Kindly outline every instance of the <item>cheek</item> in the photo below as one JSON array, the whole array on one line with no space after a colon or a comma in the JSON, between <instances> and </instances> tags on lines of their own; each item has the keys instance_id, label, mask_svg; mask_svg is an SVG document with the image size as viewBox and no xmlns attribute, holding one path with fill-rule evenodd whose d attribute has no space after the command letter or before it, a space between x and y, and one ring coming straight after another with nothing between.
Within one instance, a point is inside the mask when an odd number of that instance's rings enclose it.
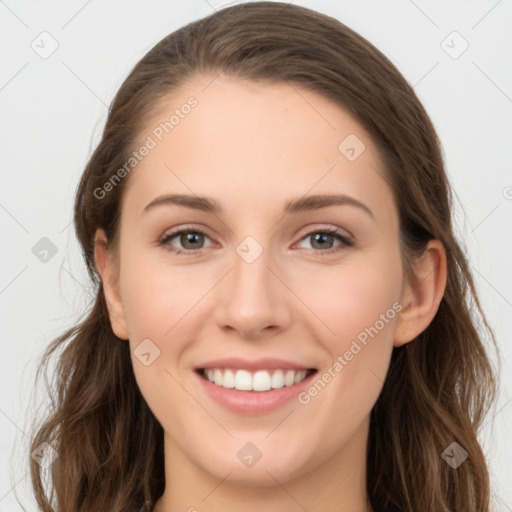
<instances>
[{"instance_id":1,"label":"cheek","mask_svg":"<svg viewBox=\"0 0 512 512\"><path fill-rule=\"evenodd\" d=\"M377 258L360 259L357 265L348 265L337 272L332 271L310 288L308 298L311 309L317 312L328 330L322 326L321 342L329 356L317 377L299 401L316 412L309 417L314 418L316 431L332 437L334 443L343 434L338 425L344 425L345 433L356 428L369 412L377 399L386 375L393 346L393 333L397 315L402 306L399 301L402 284L402 269L399 257L392 254L388 255L382 254ZM320 283L326 284L321 290Z\"/></svg>"},{"instance_id":2,"label":"cheek","mask_svg":"<svg viewBox=\"0 0 512 512\"><path fill-rule=\"evenodd\" d=\"M182 268L168 266L133 253L123 261L121 280L121 286L125 318L130 334L131 355L135 378L142 395L158 421L165 426L166 431L181 432L185 436L186 428L194 418L194 414L198 416L202 413L190 407L190 398L179 383L182 377L176 367L189 338L186 331L190 328L190 321L194 312L192 308L207 290L205 282L203 292L200 281L191 281L190 271L181 272ZM142 354L149 352L150 363L146 365L139 357L143 358ZM146 343L144 351L138 349L147 338L155 345ZM183 411L178 415L168 413L177 410Z\"/></svg>"},{"instance_id":3,"label":"cheek","mask_svg":"<svg viewBox=\"0 0 512 512\"><path fill-rule=\"evenodd\" d=\"M134 340L147 337L162 340L168 339L179 324L193 307L208 290L208 283L204 280L198 279L197 272L193 274L190 267L173 267L165 265L160 261L156 262L133 257L126 261L121 285L123 300L123 308L128 328Z\"/></svg>"},{"instance_id":4,"label":"cheek","mask_svg":"<svg viewBox=\"0 0 512 512\"><path fill-rule=\"evenodd\" d=\"M334 357L348 349L352 340L358 339L364 343L369 331L376 337L374 326L378 331L379 338L388 338L392 333L397 306L402 287L402 269L398 253L391 248L388 254L384 252L362 255L355 254L337 267L332 266L318 269L313 278L304 274L303 279L296 279L296 293L321 322L319 333L322 341L330 354Z\"/></svg>"}]
</instances>

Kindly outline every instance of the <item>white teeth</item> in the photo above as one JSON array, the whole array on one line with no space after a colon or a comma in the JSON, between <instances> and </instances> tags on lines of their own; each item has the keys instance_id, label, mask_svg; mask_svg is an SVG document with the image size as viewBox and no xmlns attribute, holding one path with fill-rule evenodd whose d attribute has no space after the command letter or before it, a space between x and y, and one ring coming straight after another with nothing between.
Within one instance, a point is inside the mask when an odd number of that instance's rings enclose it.
<instances>
[{"instance_id":1,"label":"white teeth","mask_svg":"<svg viewBox=\"0 0 512 512\"><path fill-rule=\"evenodd\" d=\"M284 385L284 374L282 370L277 370L273 373L271 381L271 387L275 389L282 388Z\"/></svg>"},{"instance_id":2,"label":"white teeth","mask_svg":"<svg viewBox=\"0 0 512 512\"><path fill-rule=\"evenodd\" d=\"M285 375L284 380L284 385L286 386L290 386L294 384L295 372L292 370L288 370Z\"/></svg>"},{"instance_id":3,"label":"white teeth","mask_svg":"<svg viewBox=\"0 0 512 512\"><path fill-rule=\"evenodd\" d=\"M238 390L252 390L252 377L250 372L245 370L238 370L235 375L235 388Z\"/></svg>"},{"instance_id":4,"label":"white teeth","mask_svg":"<svg viewBox=\"0 0 512 512\"><path fill-rule=\"evenodd\" d=\"M230 389L235 387L235 376L234 372L228 369L229 370L225 370L223 378L222 386L226 388Z\"/></svg>"},{"instance_id":5,"label":"white teeth","mask_svg":"<svg viewBox=\"0 0 512 512\"><path fill-rule=\"evenodd\" d=\"M252 386L253 391L266 391L271 389L271 379L270 375L268 371L263 370L262 371L258 371L253 375Z\"/></svg>"},{"instance_id":6,"label":"white teeth","mask_svg":"<svg viewBox=\"0 0 512 512\"><path fill-rule=\"evenodd\" d=\"M303 380L304 380L305 377L307 372L305 370L301 370L303 371L300 371L295 374L294 383L295 384L297 384Z\"/></svg>"},{"instance_id":7,"label":"white teeth","mask_svg":"<svg viewBox=\"0 0 512 512\"><path fill-rule=\"evenodd\" d=\"M246 370L242 370L222 369L216 368L214 369L206 369L202 372L208 380L218 386L230 389L234 388L241 391L257 391L261 392L284 387L291 386L300 382L306 378L307 374L307 370L285 370L279 369L271 371L265 370L260 370L253 373Z\"/></svg>"}]
</instances>

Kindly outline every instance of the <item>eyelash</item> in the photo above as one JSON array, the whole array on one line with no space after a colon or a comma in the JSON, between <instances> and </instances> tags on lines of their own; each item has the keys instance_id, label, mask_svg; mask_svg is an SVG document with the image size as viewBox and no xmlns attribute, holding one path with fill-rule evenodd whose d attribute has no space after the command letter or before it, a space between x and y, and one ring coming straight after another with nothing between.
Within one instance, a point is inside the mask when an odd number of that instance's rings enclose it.
<instances>
[{"instance_id":1,"label":"eyelash","mask_svg":"<svg viewBox=\"0 0 512 512\"><path fill-rule=\"evenodd\" d=\"M320 229L311 231L301 238L300 241L305 239L314 234L330 234L335 236L342 243L335 247L326 250L314 249L309 249L312 251L322 256L338 252L345 247L352 247L354 244L353 240L342 234L335 228L330 227ZM206 232L200 228L194 227L186 227L167 234L159 241L159 245L172 252L177 255L184 255L191 256L198 253L203 249L188 250L172 249L168 242L178 235L186 233L200 234L208 236Z\"/></svg>"}]
</instances>

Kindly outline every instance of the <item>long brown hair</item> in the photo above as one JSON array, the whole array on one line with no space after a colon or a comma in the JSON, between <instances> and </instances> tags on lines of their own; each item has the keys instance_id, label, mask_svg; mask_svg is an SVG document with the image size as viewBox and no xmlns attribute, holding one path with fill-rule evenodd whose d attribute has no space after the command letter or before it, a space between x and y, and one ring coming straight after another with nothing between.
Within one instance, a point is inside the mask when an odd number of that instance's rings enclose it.
<instances>
[{"instance_id":1,"label":"long brown hair","mask_svg":"<svg viewBox=\"0 0 512 512\"><path fill-rule=\"evenodd\" d=\"M385 163L385 174L399 210L401 247L404 270L410 276L411 264L430 239L439 239L446 249L448 272L446 290L437 313L429 327L411 342L394 350L384 387L371 413L367 461L367 492L374 511L392 509L415 512L489 512L490 484L486 460L476 435L496 395L496 377L484 344L484 331L494 349L497 343L479 302L468 262L455 237L452 226L452 194L444 168L440 143L429 117L410 86L390 60L365 39L335 19L306 8L283 3L253 2L225 8L183 27L164 38L139 61L120 88L110 108L102 138L86 166L75 195L74 226L96 294L94 302L78 323L52 342L41 360L36 379L52 355L58 354L55 389L51 410L33 430L31 452L46 441L59 455L51 465L49 482L44 482L44 469L30 458L31 479L40 510L80 512L150 510L164 490L163 431L141 395L134 376L128 343L120 342L111 329L102 283L94 264L94 236L98 227L106 232L111 250L116 247L122 194L129 179L129 175L99 200L95 194L129 159L146 120L162 98L199 73L217 73L269 83L285 82L323 95L349 111L371 135ZM440 455L455 441L468 453L468 459L455 470Z\"/></svg>"}]
</instances>

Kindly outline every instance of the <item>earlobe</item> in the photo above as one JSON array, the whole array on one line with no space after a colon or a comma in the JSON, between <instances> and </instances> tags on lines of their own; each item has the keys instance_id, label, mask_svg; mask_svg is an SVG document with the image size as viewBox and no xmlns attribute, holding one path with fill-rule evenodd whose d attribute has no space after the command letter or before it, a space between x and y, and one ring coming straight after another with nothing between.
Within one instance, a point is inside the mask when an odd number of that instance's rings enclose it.
<instances>
[{"instance_id":1,"label":"earlobe","mask_svg":"<svg viewBox=\"0 0 512 512\"><path fill-rule=\"evenodd\" d=\"M436 315L446 287L447 273L447 265L446 254L443 244L438 240L430 240L422 256L414 264L414 279L406 284L403 291L401 303L403 308L399 315L395 325L394 346L398 347L413 340L426 329Z\"/></svg>"},{"instance_id":2,"label":"earlobe","mask_svg":"<svg viewBox=\"0 0 512 512\"><path fill-rule=\"evenodd\" d=\"M104 292L112 329L115 335L120 339L129 340L119 289L119 277L117 267L108 248L107 237L102 229L98 229L95 234L94 253L96 268L101 277Z\"/></svg>"}]
</instances>

